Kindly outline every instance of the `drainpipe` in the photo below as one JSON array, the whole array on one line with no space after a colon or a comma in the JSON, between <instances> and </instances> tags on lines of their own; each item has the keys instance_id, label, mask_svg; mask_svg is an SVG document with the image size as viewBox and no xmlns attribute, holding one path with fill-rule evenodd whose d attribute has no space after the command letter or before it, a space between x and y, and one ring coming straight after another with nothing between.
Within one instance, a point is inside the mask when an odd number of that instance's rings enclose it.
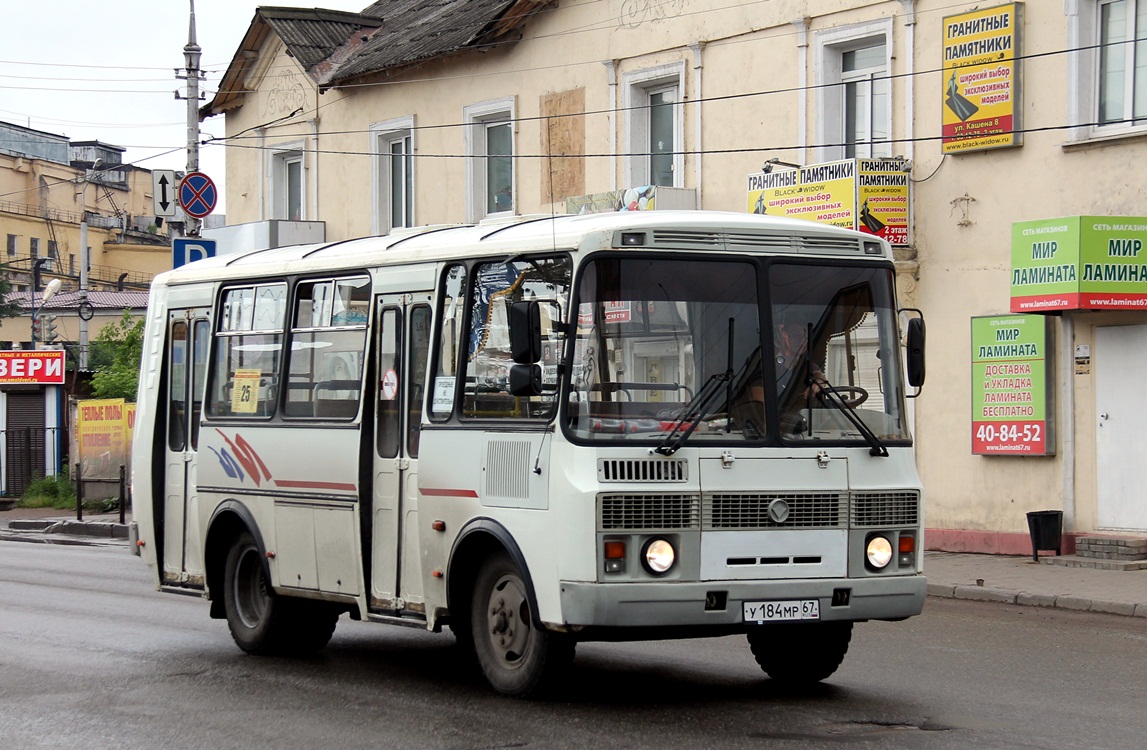
<instances>
[{"instance_id":1,"label":"drainpipe","mask_svg":"<svg viewBox=\"0 0 1147 750\"><path fill-rule=\"evenodd\" d=\"M1064 530L1077 530L1074 486L1075 478L1074 401L1074 360L1075 318L1071 313L1065 311L1060 318L1060 384L1060 403L1056 409L1060 416L1057 432L1061 442L1063 525Z\"/></svg>"},{"instance_id":2,"label":"drainpipe","mask_svg":"<svg viewBox=\"0 0 1147 750\"><path fill-rule=\"evenodd\" d=\"M609 183L611 192L617 189L617 167L618 163L617 148L617 126L616 117L618 96L617 87L617 66L615 61L609 60L602 63L606 68L607 74L607 82L609 93L609 114L607 118L609 125L610 178Z\"/></svg>"},{"instance_id":3,"label":"drainpipe","mask_svg":"<svg viewBox=\"0 0 1147 750\"><path fill-rule=\"evenodd\" d=\"M914 153L914 103L915 37L916 13L915 6L916 0L900 0L904 10L906 46L905 107L906 116L905 125L905 139L903 154L907 160L912 161Z\"/></svg>"},{"instance_id":4,"label":"drainpipe","mask_svg":"<svg viewBox=\"0 0 1147 750\"><path fill-rule=\"evenodd\" d=\"M704 46L703 42L698 41L690 45L694 59L694 114L696 135L695 142L694 166L697 189L697 208L704 208L703 193L702 164L703 160L702 114L703 102L702 77L703 62L702 55Z\"/></svg>"},{"instance_id":5,"label":"drainpipe","mask_svg":"<svg viewBox=\"0 0 1147 750\"><path fill-rule=\"evenodd\" d=\"M809 18L802 18L792 22L797 34L798 58L798 80L799 104L797 108L798 122L798 144L797 159L791 160L802 165L807 164L807 128L808 106L808 40Z\"/></svg>"},{"instance_id":6,"label":"drainpipe","mask_svg":"<svg viewBox=\"0 0 1147 750\"><path fill-rule=\"evenodd\" d=\"M311 130L311 141L313 145L313 154L310 166L311 198L311 209L307 217L307 221L316 221L320 215L319 210L319 171L318 167L319 153L319 130L318 117L307 119Z\"/></svg>"}]
</instances>

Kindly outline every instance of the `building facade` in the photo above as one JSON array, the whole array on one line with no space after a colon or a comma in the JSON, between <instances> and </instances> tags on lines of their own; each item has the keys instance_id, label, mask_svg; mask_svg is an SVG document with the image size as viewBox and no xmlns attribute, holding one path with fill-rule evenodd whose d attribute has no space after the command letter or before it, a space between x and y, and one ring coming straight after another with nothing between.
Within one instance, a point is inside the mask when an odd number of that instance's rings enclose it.
<instances>
[{"instance_id":1,"label":"building facade","mask_svg":"<svg viewBox=\"0 0 1147 750\"><path fill-rule=\"evenodd\" d=\"M662 0L444 0L395 0L368 5L361 13L265 8L258 11L204 115L226 117L227 202L232 222L324 220L330 241L409 226L471 222L495 215L567 212L607 194L640 208L657 193L676 204L730 211L770 210L762 187L797 184L793 166L855 171L850 219L876 232L895 225L901 303L924 311L931 334L928 383L913 409L919 464L925 484L930 547L990 552L1028 552L1027 512L1062 509L1066 531L1147 531L1147 502L1133 489L1144 485L1144 441L1135 434L1132 415L1147 409L1147 397L1125 392L1147 362L1147 273L1138 267L1113 273L1107 303L1088 301L1067 277L1091 273L1081 239L1074 263L1051 262L1068 241L1044 236L1060 227L1119 227L1123 233L1106 240L1134 259L1138 228L1147 229L1136 164L1147 152L1147 91L1140 39L1147 33L1147 1L1113 0L979 4L931 0L810 0L768 3ZM881 195L860 206L859 175L869 163L892 164L877 184L897 185L899 221L878 218ZM1040 333L1030 347L1014 348L1008 337L1020 330ZM1057 278L1070 288L1053 305Z\"/></svg>"},{"instance_id":2,"label":"building facade","mask_svg":"<svg viewBox=\"0 0 1147 750\"><path fill-rule=\"evenodd\" d=\"M0 320L0 357L12 363L38 358L39 353L6 350L64 349L67 374L57 382L36 381L15 365L0 375L0 496L19 496L34 478L58 473L67 457L68 397L76 395L81 379L75 375L86 363L86 348L105 325L120 322L125 310L138 317L145 311L151 276L172 267L171 241L152 215L151 171L121 163L124 149L95 141L71 141L66 137L0 122L0 235L5 243L0 260L10 291L5 301L21 314ZM50 284L57 290L44 299Z\"/></svg>"}]
</instances>

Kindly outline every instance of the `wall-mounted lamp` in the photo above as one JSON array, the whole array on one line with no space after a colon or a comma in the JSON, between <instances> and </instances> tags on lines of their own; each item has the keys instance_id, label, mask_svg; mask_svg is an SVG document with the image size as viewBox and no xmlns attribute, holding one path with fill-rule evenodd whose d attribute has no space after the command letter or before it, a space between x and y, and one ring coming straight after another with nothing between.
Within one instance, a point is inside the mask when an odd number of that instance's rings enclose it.
<instances>
[{"instance_id":1,"label":"wall-mounted lamp","mask_svg":"<svg viewBox=\"0 0 1147 750\"><path fill-rule=\"evenodd\" d=\"M775 166L782 166L794 169L800 169L801 165L794 164L782 161L777 158L772 158L765 161L762 167L762 171L767 174L772 172Z\"/></svg>"}]
</instances>

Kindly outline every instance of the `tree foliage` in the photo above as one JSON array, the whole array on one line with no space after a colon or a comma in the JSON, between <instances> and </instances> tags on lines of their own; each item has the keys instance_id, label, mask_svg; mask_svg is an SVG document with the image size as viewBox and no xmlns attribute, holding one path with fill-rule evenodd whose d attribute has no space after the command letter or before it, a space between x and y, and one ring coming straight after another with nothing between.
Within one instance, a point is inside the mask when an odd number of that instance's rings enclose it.
<instances>
[{"instance_id":1,"label":"tree foliage","mask_svg":"<svg viewBox=\"0 0 1147 750\"><path fill-rule=\"evenodd\" d=\"M89 368L94 371L91 383L93 395L97 398L106 399L121 398L134 403L137 394L139 370L143 347L144 319L134 320L129 311L125 310L121 320L103 327L92 343L88 360Z\"/></svg>"},{"instance_id":2,"label":"tree foliage","mask_svg":"<svg viewBox=\"0 0 1147 750\"><path fill-rule=\"evenodd\" d=\"M12 288L11 283L5 279L0 274L0 325L4 319L18 317L23 314L23 307L15 298L9 299Z\"/></svg>"}]
</instances>

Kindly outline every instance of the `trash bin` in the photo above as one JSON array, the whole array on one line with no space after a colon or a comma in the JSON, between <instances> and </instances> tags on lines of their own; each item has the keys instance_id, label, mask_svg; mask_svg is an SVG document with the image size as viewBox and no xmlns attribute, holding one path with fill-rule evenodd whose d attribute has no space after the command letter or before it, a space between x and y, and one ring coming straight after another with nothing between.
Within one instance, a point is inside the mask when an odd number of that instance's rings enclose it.
<instances>
[{"instance_id":1,"label":"trash bin","mask_svg":"<svg viewBox=\"0 0 1147 750\"><path fill-rule=\"evenodd\" d=\"M1038 561L1038 550L1054 550L1057 556L1061 554L1062 526L1063 511L1057 510L1027 512L1027 518L1033 553L1033 560Z\"/></svg>"}]
</instances>

